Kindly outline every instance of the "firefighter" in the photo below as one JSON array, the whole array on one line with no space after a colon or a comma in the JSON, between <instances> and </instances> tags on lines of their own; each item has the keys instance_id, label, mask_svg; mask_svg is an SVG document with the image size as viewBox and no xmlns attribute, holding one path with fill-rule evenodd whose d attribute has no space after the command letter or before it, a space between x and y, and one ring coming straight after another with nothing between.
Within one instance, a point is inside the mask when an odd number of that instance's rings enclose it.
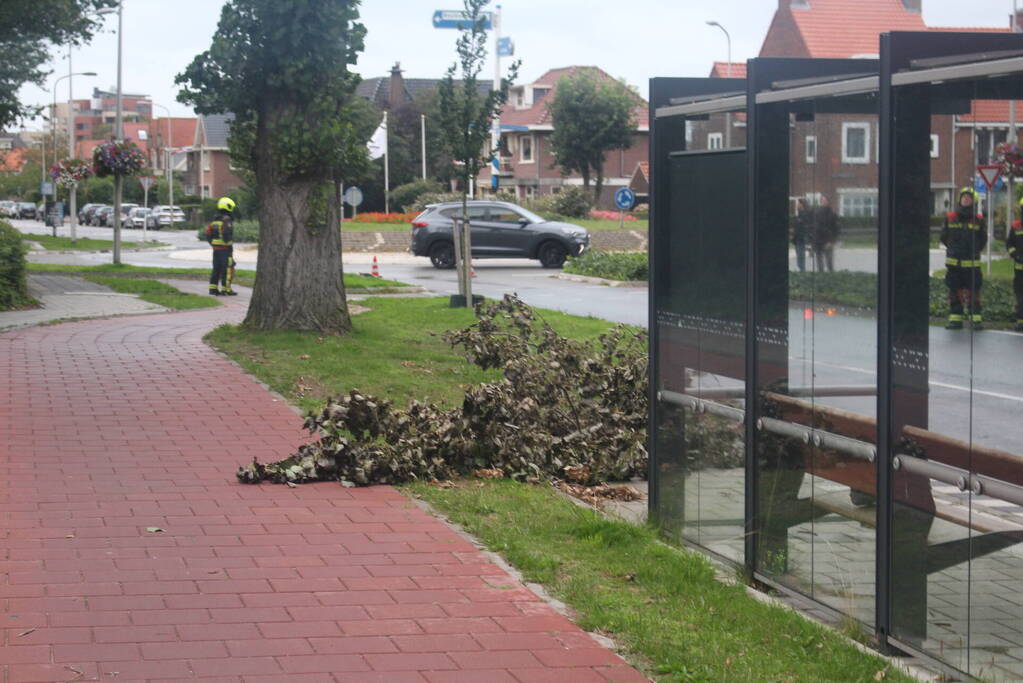
<instances>
[{"instance_id":1,"label":"firefighter","mask_svg":"<svg viewBox=\"0 0 1023 683\"><path fill-rule=\"evenodd\" d=\"M1008 253L1014 264L1014 272L1013 287L1016 305L1016 318L1014 331L1023 332L1023 221L1018 219L1013 222L1012 227L1008 234L1006 242ZM1020 201L1021 215L1023 215L1023 197Z\"/></svg>"},{"instance_id":2,"label":"firefighter","mask_svg":"<svg viewBox=\"0 0 1023 683\"><path fill-rule=\"evenodd\" d=\"M206 238L213 250L212 272L209 285L209 291L210 295L218 296L222 295L231 296L238 295L231 288L234 270L233 247L233 212L235 208L235 202L228 197L223 197L218 200L217 207L217 213L206 229Z\"/></svg>"},{"instance_id":3,"label":"firefighter","mask_svg":"<svg viewBox=\"0 0 1023 683\"><path fill-rule=\"evenodd\" d=\"M981 299L982 280L980 255L987 242L987 235L983 225L983 216L977 209L979 194L970 187L964 187L959 192L956 210L946 214L944 226L941 233L941 243L946 247L946 284L948 288L949 314L946 329L962 329L967 318L964 309L969 308L969 319L974 330L983 329Z\"/></svg>"}]
</instances>

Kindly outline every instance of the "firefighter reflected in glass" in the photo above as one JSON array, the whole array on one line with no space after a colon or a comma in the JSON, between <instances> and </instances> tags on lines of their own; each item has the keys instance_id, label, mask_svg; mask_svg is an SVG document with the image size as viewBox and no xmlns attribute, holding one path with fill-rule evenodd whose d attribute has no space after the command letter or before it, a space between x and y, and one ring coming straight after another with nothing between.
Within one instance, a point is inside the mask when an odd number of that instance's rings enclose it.
<instances>
[{"instance_id":1,"label":"firefighter reflected in glass","mask_svg":"<svg viewBox=\"0 0 1023 683\"><path fill-rule=\"evenodd\" d=\"M983 280L980 255L987 243L987 236L983 223L984 217L978 209L979 194L970 187L963 187L959 193L956 209L946 215L940 239L946 250L946 273L945 280L948 290L949 315L946 329L963 329L965 320L969 320L974 330L983 329L981 294Z\"/></svg>"},{"instance_id":2,"label":"firefighter reflected in glass","mask_svg":"<svg viewBox=\"0 0 1023 683\"><path fill-rule=\"evenodd\" d=\"M1023 219L1023 198L1019 203L1021 214L1021 218L1016 219L1012 224L1006 240L1006 246L1013 265L1014 274L1013 283L1013 288L1015 300L1015 324L1013 329L1018 332L1023 332Z\"/></svg>"}]
</instances>

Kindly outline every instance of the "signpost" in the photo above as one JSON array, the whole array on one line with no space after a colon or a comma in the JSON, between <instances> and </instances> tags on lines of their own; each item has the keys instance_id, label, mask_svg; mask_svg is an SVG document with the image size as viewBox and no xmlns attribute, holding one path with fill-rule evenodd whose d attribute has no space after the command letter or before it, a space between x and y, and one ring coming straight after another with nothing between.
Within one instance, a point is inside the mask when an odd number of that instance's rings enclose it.
<instances>
[{"instance_id":1,"label":"signpost","mask_svg":"<svg viewBox=\"0 0 1023 683\"><path fill-rule=\"evenodd\" d=\"M345 190L343 197L345 202L353 207L353 220L357 215L357 207L362 203L364 198L363 193L357 186L351 186Z\"/></svg>"},{"instance_id":2,"label":"signpost","mask_svg":"<svg viewBox=\"0 0 1023 683\"><path fill-rule=\"evenodd\" d=\"M471 28L471 23L467 12L459 10L438 10L433 13L432 22L434 28L447 29L467 29ZM481 12L480 17L482 18L484 31L493 29L493 13L487 12Z\"/></svg>"},{"instance_id":3,"label":"signpost","mask_svg":"<svg viewBox=\"0 0 1023 683\"><path fill-rule=\"evenodd\" d=\"M993 192L1000 180L1002 168L1000 165L978 165L976 169L980 178L986 187L989 200L987 204L987 245L986 249L987 273L990 277L992 270L992 243L994 239L994 207Z\"/></svg>"},{"instance_id":4,"label":"signpost","mask_svg":"<svg viewBox=\"0 0 1023 683\"><path fill-rule=\"evenodd\" d=\"M624 228L624 211L630 210L635 206L636 200L635 194L630 188L622 187L616 191L614 197L615 205L620 211L620 228Z\"/></svg>"},{"instance_id":5,"label":"signpost","mask_svg":"<svg viewBox=\"0 0 1023 683\"><path fill-rule=\"evenodd\" d=\"M153 176L139 176L138 179L144 191L144 208L148 208L148 191L155 183L157 179ZM143 242L147 241L147 221L144 216L143 225ZM171 226L173 226L173 208L171 208Z\"/></svg>"}]
</instances>

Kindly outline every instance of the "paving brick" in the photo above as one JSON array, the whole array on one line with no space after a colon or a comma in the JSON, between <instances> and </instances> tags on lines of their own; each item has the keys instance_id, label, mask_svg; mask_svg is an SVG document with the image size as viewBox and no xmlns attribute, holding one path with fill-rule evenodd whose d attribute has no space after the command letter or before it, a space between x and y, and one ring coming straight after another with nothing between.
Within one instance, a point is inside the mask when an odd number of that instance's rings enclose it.
<instances>
[{"instance_id":1,"label":"paving brick","mask_svg":"<svg viewBox=\"0 0 1023 683\"><path fill-rule=\"evenodd\" d=\"M492 650L477 652L453 652L448 655L463 669L485 669L500 668L505 669L538 667L542 665L530 651L524 650Z\"/></svg>"},{"instance_id":2,"label":"paving brick","mask_svg":"<svg viewBox=\"0 0 1023 683\"><path fill-rule=\"evenodd\" d=\"M280 665L274 657L232 657L205 659L190 658L190 664L196 677L203 678L218 676L233 676L249 674L270 674L281 671Z\"/></svg>"},{"instance_id":3,"label":"paving brick","mask_svg":"<svg viewBox=\"0 0 1023 683\"><path fill-rule=\"evenodd\" d=\"M333 636L341 636L341 630L336 622L330 621L317 621L301 622L290 621L286 622L271 622L258 624L258 629L265 638L303 638Z\"/></svg>"},{"instance_id":4,"label":"paving brick","mask_svg":"<svg viewBox=\"0 0 1023 683\"><path fill-rule=\"evenodd\" d=\"M145 643L140 646L144 658L148 660L177 659L228 657L228 651L222 642L169 642L167 643Z\"/></svg>"},{"instance_id":5,"label":"paving brick","mask_svg":"<svg viewBox=\"0 0 1023 683\"><path fill-rule=\"evenodd\" d=\"M99 680L98 667L94 664L63 664L41 663L39 664L11 664L8 668L6 682L11 683L34 683L63 682L73 680Z\"/></svg>"},{"instance_id":6,"label":"paving brick","mask_svg":"<svg viewBox=\"0 0 1023 683\"><path fill-rule=\"evenodd\" d=\"M392 636L391 640L403 652L444 652L481 651L481 645L469 634L459 634L437 635L416 635Z\"/></svg>"},{"instance_id":7,"label":"paving brick","mask_svg":"<svg viewBox=\"0 0 1023 683\"><path fill-rule=\"evenodd\" d=\"M519 683L607 683L607 680L591 668L562 668L558 669L544 668L534 668L530 669L513 669L509 671Z\"/></svg>"},{"instance_id":8,"label":"paving brick","mask_svg":"<svg viewBox=\"0 0 1023 683\"><path fill-rule=\"evenodd\" d=\"M345 635L356 636L387 635L419 634L424 633L415 621L408 619L382 619L378 620L342 621L337 623Z\"/></svg>"},{"instance_id":9,"label":"paving brick","mask_svg":"<svg viewBox=\"0 0 1023 683\"><path fill-rule=\"evenodd\" d=\"M365 659L373 670L378 671L429 671L457 669L458 667L450 657L444 654L436 653L402 653L398 654L366 654Z\"/></svg>"},{"instance_id":10,"label":"paving brick","mask_svg":"<svg viewBox=\"0 0 1023 683\"><path fill-rule=\"evenodd\" d=\"M52 650L53 661L60 663L116 661L123 660L133 660L138 658L139 646L132 643L102 644L89 643L87 644L73 644L53 645Z\"/></svg>"},{"instance_id":11,"label":"paving brick","mask_svg":"<svg viewBox=\"0 0 1023 683\"><path fill-rule=\"evenodd\" d=\"M428 671L423 674L430 683L517 683L508 671L501 669L485 669L483 670L457 671Z\"/></svg>"},{"instance_id":12,"label":"paving brick","mask_svg":"<svg viewBox=\"0 0 1023 683\"><path fill-rule=\"evenodd\" d=\"M173 625L134 625L132 626L107 626L93 628L93 634L97 643L133 643L174 641L178 639Z\"/></svg>"},{"instance_id":13,"label":"paving brick","mask_svg":"<svg viewBox=\"0 0 1023 683\"><path fill-rule=\"evenodd\" d=\"M593 647L593 648L534 650L533 654L545 665L551 667L564 667L597 666L603 665L610 666L620 666L625 663L614 653L604 648Z\"/></svg>"},{"instance_id":14,"label":"paving brick","mask_svg":"<svg viewBox=\"0 0 1023 683\"><path fill-rule=\"evenodd\" d=\"M308 639L296 638L292 639L282 638L275 639L257 638L244 640L229 640L225 642L231 657L247 657L259 655L268 656L302 655L315 653Z\"/></svg>"},{"instance_id":15,"label":"paving brick","mask_svg":"<svg viewBox=\"0 0 1023 683\"><path fill-rule=\"evenodd\" d=\"M344 636L328 638L310 638L309 642L316 653L324 654L356 654L379 653L390 653L397 652L398 648L390 638L382 636Z\"/></svg>"},{"instance_id":16,"label":"paving brick","mask_svg":"<svg viewBox=\"0 0 1023 683\"><path fill-rule=\"evenodd\" d=\"M277 661L284 672L288 674L306 673L368 672L370 668L364 658L360 655L330 654L317 654L315 655L278 657Z\"/></svg>"}]
</instances>

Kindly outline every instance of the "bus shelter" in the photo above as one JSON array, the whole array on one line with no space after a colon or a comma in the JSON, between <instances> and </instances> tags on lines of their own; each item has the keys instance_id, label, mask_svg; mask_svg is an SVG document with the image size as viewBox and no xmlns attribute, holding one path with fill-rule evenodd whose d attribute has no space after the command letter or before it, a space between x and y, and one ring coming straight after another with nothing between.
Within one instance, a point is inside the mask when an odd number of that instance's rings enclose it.
<instances>
[{"instance_id":1,"label":"bus shelter","mask_svg":"<svg viewBox=\"0 0 1023 683\"><path fill-rule=\"evenodd\" d=\"M881 35L878 60L753 59L744 79L651 79L651 336L650 513L667 535L737 565L763 584L810 599L824 610L861 622L883 647L911 652L956 670L997 680L1023 679L1023 394L1023 337L1003 320L1013 272L1003 239L1018 210L1011 177L1001 193L981 185L975 216L987 241L970 272L964 328L945 330L949 293L942 229L958 205L961 188L978 186L976 167L1002 163L1015 100L1023 97L1023 35L899 32Z\"/></svg>"}]
</instances>

